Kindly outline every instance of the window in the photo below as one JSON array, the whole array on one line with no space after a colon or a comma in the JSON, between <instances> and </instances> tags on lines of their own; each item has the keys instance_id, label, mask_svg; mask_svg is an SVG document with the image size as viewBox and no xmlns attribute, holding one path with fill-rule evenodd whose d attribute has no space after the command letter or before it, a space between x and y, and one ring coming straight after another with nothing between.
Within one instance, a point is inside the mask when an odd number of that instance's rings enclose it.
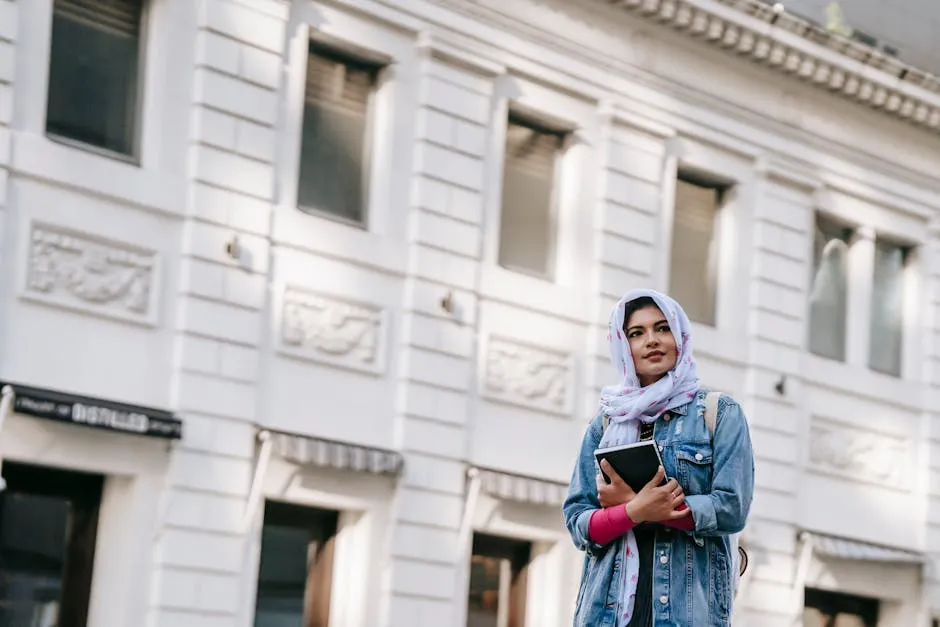
<instances>
[{"instance_id":1,"label":"window","mask_svg":"<svg viewBox=\"0 0 940 627\"><path fill-rule=\"evenodd\" d=\"M328 627L329 621L334 546L338 522L338 512L267 501L265 505L255 613L254 627L278 627L285 625L300 627Z\"/></svg>"},{"instance_id":2,"label":"window","mask_svg":"<svg viewBox=\"0 0 940 627\"><path fill-rule=\"evenodd\" d=\"M510 113L507 132L503 179L498 264L506 268L546 278L553 274L554 239L555 235L556 169L566 141L566 132L549 129Z\"/></svg>"},{"instance_id":3,"label":"window","mask_svg":"<svg viewBox=\"0 0 940 627\"><path fill-rule=\"evenodd\" d=\"M139 92L139 71L141 42L142 0L55 0L54 5L46 122L46 130L51 136L63 138L129 156L135 155L138 126Z\"/></svg>"},{"instance_id":4,"label":"window","mask_svg":"<svg viewBox=\"0 0 940 627\"><path fill-rule=\"evenodd\" d=\"M364 223L367 198L370 110L381 67L375 64L346 58L315 43L311 43L308 56L303 116L298 194L298 204L302 209L322 213L357 223Z\"/></svg>"},{"instance_id":5,"label":"window","mask_svg":"<svg viewBox=\"0 0 940 627\"><path fill-rule=\"evenodd\" d=\"M807 588L805 594L803 617L802 623L803 627L876 627L878 622L879 602L875 599L854 596L846 594Z\"/></svg>"},{"instance_id":6,"label":"window","mask_svg":"<svg viewBox=\"0 0 940 627\"><path fill-rule=\"evenodd\" d=\"M872 369L884 373L897 376L901 374L902 355L905 270L910 252L907 248L879 239L875 245L875 256L873 278L870 329L870 345L869 364Z\"/></svg>"},{"instance_id":7,"label":"window","mask_svg":"<svg viewBox=\"0 0 940 627\"><path fill-rule=\"evenodd\" d=\"M671 295L679 301L693 321L714 326L716 322L716 300L719 263L719 211L724 201L728 186L710 181L687 173L680 173L676 185L671 252L669 287Z\"/></svg>"},{"instance_id":8,"label":"window","mask_svg":"<svg viewBox=\"0 0 940 627\"><path fill-rule=\"evenodd\" d=\"M468 599L467 627L524 627L527 584L527 568L531 558L531 543L522 541L475 533L473 541Z\"/></svg>"},{"instance_id":9,"label":"window","mask_svg":"<svg viewBox=\"0 0 940 627\"><path fill-rule=\"evenodd\" d=\"M817 214L814 237L814 259L813 274L810 292L809 349L814 354L843 362L846 357L847 304L848 292L848 254L854 230Z\"/></svg>"},{"instance_id":10,"label":"window","mask_svg":"<svg viewBox=\"0 0 940 627\"><path fill-rule=\"evenodd\" d=\"M8 486L0 495L0 627L86 627L103 480L101 476L65 471L5 461L2 474Z\"/></svg>"}]
</instances>

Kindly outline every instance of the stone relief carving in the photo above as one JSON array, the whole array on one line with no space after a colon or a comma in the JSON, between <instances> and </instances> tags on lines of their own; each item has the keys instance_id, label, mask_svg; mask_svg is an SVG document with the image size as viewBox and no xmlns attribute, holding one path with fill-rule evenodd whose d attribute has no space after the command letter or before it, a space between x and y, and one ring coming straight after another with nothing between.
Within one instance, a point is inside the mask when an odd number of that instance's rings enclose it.
<instances>
[{"instance_id":1,"label":"stone relief carving","mask_svg":"<svg viewBox=\"0 0 940 627\"><path fill-rule=\"evenodd\" d=\"M502 338L490 338L486 358L484 382L484 391L488 396L497 400L520 403L558 413L569 413L572 384L571 380L572 370L570 357L564 354L530 346Z\"/></svg>"},{"instance_id":2,"label":"stone relief carving","mask_svg":"<svg viewBox=\"0 0 940 627\"><path fill-rule=\"evenodd\" d=\"M893 486L901 486L906 472L908 456L906 443L902 440L882 434L864 431L848 426L839 425L814 419L810 436L809 460L812 465L824 470L834 471L851 477Z\"/></svg>"},{"instance_id":3,"label":"stone relief carving","mask_svg":"<svg viewBox=\"0 0 940 627\"><path fill-rule=\"evenodd\" d=\"M381 360L383 317L380 309L353 303L295 288L287 288L284 294L280 337L282 348L287 352L303 358L379 373L383 368Z\"/></svg>"},{"instance_id":4,"label":"stone relief carving","mask_svg":"<svg viewBox=\"0 0 940 627\"><path fill-rule=\"evenodd\" d=\"M156 277L158 269L158 256L156 252L141 249L113 241L98 238L59 227L34 223L31 227L24 293L26 297L51 304L81 309L96 314L154 323L156 314Z\"/></svg>"}]
</instances>

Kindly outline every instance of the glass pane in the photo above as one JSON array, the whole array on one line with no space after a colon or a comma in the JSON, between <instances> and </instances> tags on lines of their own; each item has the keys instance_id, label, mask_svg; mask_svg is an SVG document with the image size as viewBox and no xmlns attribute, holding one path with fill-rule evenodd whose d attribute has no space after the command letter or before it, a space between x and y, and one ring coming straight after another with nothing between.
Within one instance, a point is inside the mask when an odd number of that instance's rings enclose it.
<instances>
[{"instance_id":1,"label":"glass pane","mask_svg":"<svg viewBox=\"0 0 940 627\"><path fill-rule=\"evenodd\" d=\"M308 103L304 110L298 203L303 208L315 209L361 223L363 218L364 190L364 158L366 115Z\"/></svg>"},{"instance_id":2,"label":"glass pane","mask_svg":"<svg viewBox=\"0 0 940 627\"><path fill-rule=\"evenodd\" d=\"M467 627L499 627L501 576L504 569L503 563L508 560L492 557L474 555L471 559L471 567L468 597L468 606Z\"/></svg>"},{"instance_id":3,"label":"glass pane","mask_svg":"<svg viewBox=\"0 0 940 627\"><path fill-rule=\"evenodd\" d=\"M721 191L711 187L705 187L679 179L676 186L675 209L672 239L669 289L672 296L681 303L691 320L710 325L715 325L715 302L717 287L718 254L717 221Z\"/></svg>"},{"instance_id":4,"label":"glass pane","mask_svg":"<svg viewBox=\"0 0 940 627\"><path fill-rule=\"evenodd\" d=\"M75 10L71 2L56 2L53 20L46 129L50 133L128 155L134 154L137 123L139 31L118 27L112 20L101 18L95 10ZM136 25L140 19L140 3L130 2L136 13Z\"/></svg>"},{"instance_id":5,"label":"glass pane","mask_svg":"<svg viewBox=\"0 0 940 627\"><path fill-rule=\"evenodd\" d=\"M547 277L552 273L551 262L553 230L553 200L555 180L555 164L562 147L563 137L556 133L544 132L523 124L510 121L507 128L507 138L503 180L499 259L499 264L505 267Z\"/></svg>"},{"instance_id":6,"label":"glass pane","mask_svg":"<svg viewBox=\"0 0 940 627\"><path fill-rule=\"evenodd\" d=\"M903 336L904 274L906 262L906 249L878 241L876 245L872 299L870 339L870 367L875 370L894 375L901 375L902 342Z\"/></svg>"},{"instance_id":7,"label":"glass pane","mask_svg":"<svg viewBox=\"0 0 940 627\"><path fill-rule=\"evenodd\" d=\"M814 354L836 360L844 361L846 346L847 285L847 269L849 246L852 234L851 229L830 222L824 219L817 217L814 241L814 269L810 298L809 350Z\"/></svg>"},{"instance_id":8,"label":"glass pane","mask_svg":"<svg viewBox=\"0 0 940 627\"><path fill-rule=\"evenodd\" d=\"M57 627L59 623L59 607L62 601L64 568L66 563L68 522L70 513L70 503L64 498L7 492L0 497L0 627Z\"/></svg>"},{"instance_id":9,"label":"glass pane","mask_svg":"<svg viewBox=\"0 0 940 627\"><path fill-rule=\"evenodd\" d=\"M303 208L317 210L356 222L363 222L366 199L368 103L377 81L378 68L341 60L330 53L311 51L308 60L298 192L298 205Z\"/></svg>"}]
</instances>

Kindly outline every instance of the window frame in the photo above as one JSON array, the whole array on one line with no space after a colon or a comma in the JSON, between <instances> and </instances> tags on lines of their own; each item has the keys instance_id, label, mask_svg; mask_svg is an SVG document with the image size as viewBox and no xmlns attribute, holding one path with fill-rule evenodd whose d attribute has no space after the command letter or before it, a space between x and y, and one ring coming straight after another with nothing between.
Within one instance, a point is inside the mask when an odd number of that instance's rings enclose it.
<instances>
[{"instance_id":1,"label":"window frame","mask_svg":"<svg viewBox=\"0 0 940 627\"><path fill-rule=\"evenodd\" d=\"M105 479L102 475L21 462L7 461L1 469L8 486L0 495L0 511L2 513L4 497L8 494L19 492L34 496L60 497L69 501L84 514L80 518L71 507L67 520L68 530L65 535L66 546L63 567L60 579L61 592L57 624L63 627L86 627L90 611L95 558L99 526L99 516L104 496ZM84 521L82 528L83 542L73 543L79 519ZM24 489L17 489L17 485L23 483Z\"/></svg>"},{"instance_id":2,"label":"window frame","mask_svg":"<svg viewBox=\"0 0 940 627\"><path fill-rule=\"evenodd\" d=\"M61 0L50 0L52 13L50 23L47 69L45 81L44 100L42 109L43 135L51 141L107 158L113 159L137 166L141 166L145 140L144 133L145 123L144 118L147 114L146 99L147 71L148 67L147 58L149 49L152 0L140 0L141 10L139 25L137 59L134 91L135 107L133 128L131 132L131 152L125 153L52 132L48 129L48 105L50 96L49 85L51 77L52 52L54 43L52 32L55 16L55 5Z\"/></svg>"},{"instance_id":3,"label":"window frame","mask_svg":"<svg viewBox=\"0 0 940 627\"><path fill-rule=\"evenodd\" d=\"M548 282L555 282L558 262L560 206L566 153L573 142L576 131L572 126L553 121L515 104L510 104L506 116L499 195L499 224L497 228L496 263L499 267L511 272ZM509 126L521 126L546 136L556 136L559 146L554 151L551 178L549 186L548 229L545 251L545 272L539 272L531 269L504 263L501 259L503 243L503 218L505 210L504 196L507 165L506 142Z\"/></svg>"},{"instance_id":4,"label":"window frame","mask_svg":"<svg viewBox=\"0 0 940 627\"><path fill-rule=\"evenodd\" d=\"M532 564L534 548L532 541L523 540L476 531L473 535L469 559L472 567L473 558L480 557L507 560L510 564L510 579L508 597L509 606L505 625L498 625L498 627L525 627L526 623L529 582L529 568ZM467 591L467 616L465 620L469 621L470 576L468 572Z\"/></svg>"},{"instance_id":5,"label":"window frame","mask_svg":"<svg viewBox=\"0 0 940 627\"><path fill-rule=\"evenodd\" d=\"M852 604L858 606L859 612L851 615L861 618L866 622L865 627L877 627L881 612L881 603L879 599L842 592L810 587L805 587L803 596L804 598L803 609L809 608L824 611L833 611L837 614L849 611L844 608L851 608ZM874 608L864 606L874 605ZM813 599L809 603L806 599Z\"/></svg>"},{"instance_id":6,"label":"window frame","mask_svg":"<svg viewBox=\"0 0 940 627\"><path fill-rule=\"evenodd\" d=\"M261 515L261 530L262 536L256 570L254 604L256 616L261 587L260 576L264 558L263 545L264 528L272 517L280 519L276 526L315 530L311 539L322 543L322 548L319 550L313 577L309 570L304 584L303 607L303 627L329 627L332 601L333 575L335 566L336 540L339 530L340 512L312 506L284 501L268 499L264 502L263 511ZM315 592L312 599L311 591Z\"/></svg>"},{"instance_id":7,"label":"window frame","mask_svg":"<svg viewBox=\"0 0 940 627\"><path fill-rule=\"evenodd\" d=\"M812 212L809 246L810 250L806 308L806 330L804 334L804 346L807 353L818 359L834 364L849 364L857 346L854 341L854 336L858 335L855 329L858 315L853 315L853 302L859 299L857 292L858 285L852 280L860 272L858 256L858 242L867 236L863 228L839 217L817 210ZM843 354L841 358L832 357L814 352L811 345L812 321L812 308L810 298L816 273L816 245L815 236L820 220L844 232L846 247L845 292L846 290L844 318ZM865 305L870 308L870 297ZM865 353L868 353L866 341Z\"/></svg>"},{"instance_id":8,"label":"window frame","mask_svg":"<svg viewBox=\"0 0 940 627\"><path fill-rule=\"evenodd\" d=\"M868 369L875 373L894 378L904 378L910 371L909 361L910 355L910 336L914 335L915 329L912 319L912 301L914 297L916 274L917 246L888 235L877 233L874 239L874 252L871 270L871 293L868 318L869 336L867 362ZM901 297L900 334L898 350L898 372L892 372L875 367L872 363L873 350L871 341L874 301L875 273L877 257L877 252L879 245L885 245L901 251L902 259L900 275L901 287Z\"/></svg>"},{"instance_id":9,"label":"window frame","mask_svg":"<svg viewBox=\"0 0 940 627\"><path fill-rule=\"evenodd\" d=\"M308 52L304 65L304 87L299 126L301 134L298 143L297 169L295 199L297 210L306 214L334 221L369 232L372 220L373 173L375 169L376 114L378 94L386 80L386 74L391 61L386 57L378 55L313 34L310 38ZM301 204L299 187L303 161L302 157L304 120L307 103L306 81L310 56L318 49L323 55L347 66L354 65L369 67L373 71L374 81L370 89L365 114L365 121L363 134L362 167L361 179L359 183L362 201L360 220L351 219L331 212L325 209Z\"/></svg>"},{"instance_id":10,"label":"window frame","mask_svg":"<svg viewBox=\"0 0 940 627\"><path fill-rule=\"evenodd\" d=\"M277 167L274 171L274 205L270 237L276 245L374 267L395 276L403 276L407 270L410 199L413 182L410 177L397 176L403 163L412 164L415 153L415 116L402 116L395 113L417 108L417 84L420 65L420 53L408 28L409 24L392 21L392 16L368 16L342 7L292 1L288 14L284 63L285 76L278 91L278 119L275 129ZM297 200L307 59L312 39L345 54L386 66L374 91L371 116L370 165L368 205L362 214L368 216L366 224L345 222L330 215L299 210ZM368 42L368 48L351 42L357 41Z\"/></svg>"},{"instance_id":11,"label":"window frame","mask_svg":"<svg viewBox=\"0 0 940 627\"><path fill-rule=\"evenodd\" d=\"M153 35L153 30L174 19L173 9L165 3L146 0L142 22L140 53L137 156L135 160L85 144L51 138L45 133L52 34L53 0L33 0L17 6L18 30L36 35L18 41L15 61L16 85L11 129L16 147L11 160L12 169L31 178L64 186L175 217L182 215L188 203L188 163L178 155L187 153L190 141L188 124L177 123L190 112L192 75L171 71L181 64L192 63L195 40L179 45Z\"/></svg>"},{"instance_id":12,"label":"window frame","mask_svg":"<svg viewBox=\"0 0 940 627\"><path fill-rule=\"evenodd\" d=\"M713 233L713 239L718 248L715 258L708 261L715 266L709 269L715 273L714 292L711 296L712 306L712 322L692 320L698 324L713 328L718 328L719 322L720 297L723 283L727 280L723 271L722 257L727 244L728 230L725 226L724 209L727 203L733 200L736 184L734 180L682 164L678 164L673 183L674 189L672 196L672 213L669 238L668 263L668 270L665 275L667 292L676 297L672 292L672 270L673 270L678 187L681 182L701 189L712 190L715 194Z\"/></svg>"}]
</instances>

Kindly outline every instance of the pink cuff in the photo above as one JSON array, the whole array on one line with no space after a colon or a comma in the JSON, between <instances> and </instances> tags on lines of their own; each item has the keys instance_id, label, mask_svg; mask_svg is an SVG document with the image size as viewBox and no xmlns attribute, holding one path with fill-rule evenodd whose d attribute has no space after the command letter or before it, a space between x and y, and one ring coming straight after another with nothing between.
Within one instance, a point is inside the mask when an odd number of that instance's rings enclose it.
<instances>
[{"instance_id":1,"label":"pink cuff","mask_svg":"<svg viewBox=\"0 0 940 627\"><path fill-rule=\"evenodd\" d=\"M692 531L695 529L694 519L691 513L681 518L662 522L663 525L681 530ZM681 511L689 507L684 503L676 511Z\"/></svg>"},{"instance_id":2,"label":"pink cuff","mask_svg":"<svg viewBox=\"0 0 940 627\"><path fill-rule=\"evenodd\" d=\"M626 512L624 504L596 510L592 514L589 523L589 535L592 541L601 545L605 545L631 530L635 525Z\"/></svg>"}]
</instances>

